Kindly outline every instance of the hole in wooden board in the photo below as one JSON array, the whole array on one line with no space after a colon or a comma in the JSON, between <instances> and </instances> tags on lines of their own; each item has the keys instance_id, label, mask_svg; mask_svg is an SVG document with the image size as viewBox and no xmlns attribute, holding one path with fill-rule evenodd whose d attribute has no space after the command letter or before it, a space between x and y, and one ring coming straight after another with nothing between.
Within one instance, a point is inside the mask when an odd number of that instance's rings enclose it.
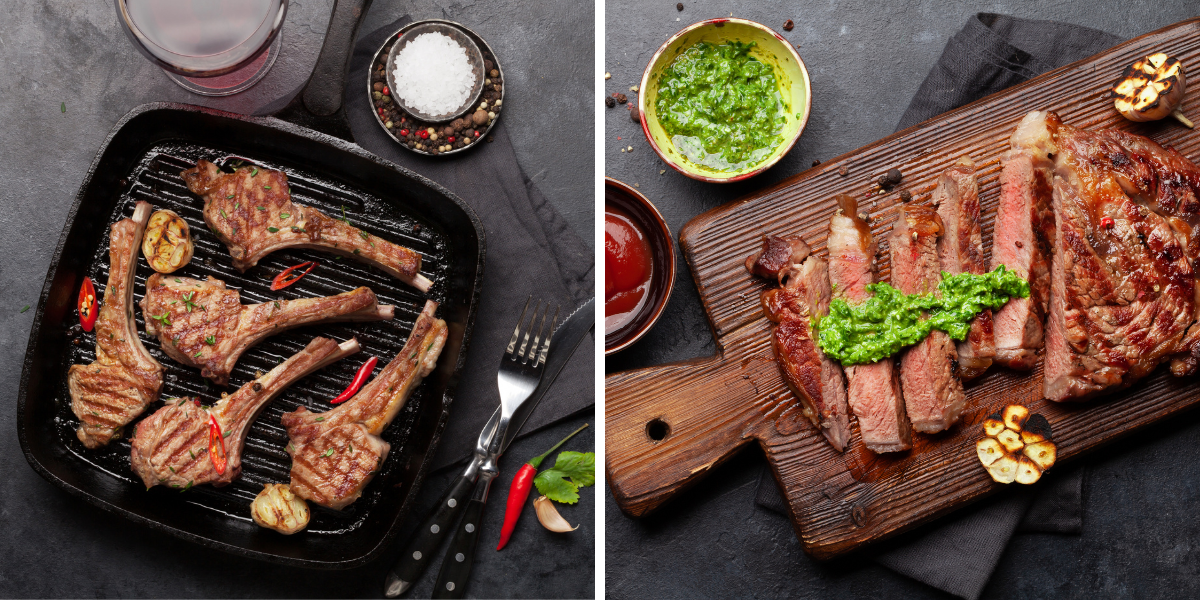
<instances>
[{"instance_id":1,"label":"hole in wooden board","mask_svg":"<svg viewBox=\"0 0 1200 600\"><path fill-rule=\"evenodd\" d=\"M646 427L647 435L654 441L660 441L666 438L670 433L670 428L667 423L660 419L657 418L648 422Z\"/></svg>"}]
</instances>

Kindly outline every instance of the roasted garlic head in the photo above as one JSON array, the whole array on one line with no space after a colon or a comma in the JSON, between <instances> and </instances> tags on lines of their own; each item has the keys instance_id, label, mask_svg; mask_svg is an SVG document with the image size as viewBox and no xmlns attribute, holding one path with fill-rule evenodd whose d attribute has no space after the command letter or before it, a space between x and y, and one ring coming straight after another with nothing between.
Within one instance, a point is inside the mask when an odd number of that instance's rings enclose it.
<instances>
[{"instance_id":1,"label":"roasted garlic head","mask_svg":"<svg viewBox=\"0 0 1200 600\"><path fill-rule=\"evenodd\" d=\"M1036 482L1044 471L1052 467L1056 459L1056 445L1051 440L1051 428L1047 419L1041 414L1031 414L1027 407L1019 405L1007 405L1002 412L988 416L983 423L985 437L977 441L976 450L978 458L993 480L999 483L1012 483L1031 484Z\"/></svg>"},{"instance_id":2,"label":"roasted garlic head","mask_svg":"<svg viewBox=\"0 0 1200 600\"><path fill-rule=\"evenodd\" d=\"M291 535L304 529L309 522L311 514L305 500L293 494L288 484L266 484L251 505L252 519L260 526L274 530L286 535Z\"/></svg>"},{"instance_id":3,"label":"roasted garlic head","mask_svg":"<svg viewBox=\"0 0 1200 600\"><path fill-rule=\"evenodd\" d=\"M142 244L142 252L152 268L157 272L165 274L173 272L186 265L193 255L193 245L187 223L171 210L159 210L152 215L148 221Z\"/></svg>"},{"instance_id":4,"label":"roasted garlic head","mask_svg":"<svg viewBox=\"0 0 1200 600\"><path fill-rule=\"evenodd\" d=\"M1132 121L1141 122L1158 120L1171 115L1191 129L1193 124L1179 109L1186 87L1186 81L1182 63L1163 52L1158 52L1138 60L1126 68L1120 79L1114 84L1111 94L1116 110Z\"/></svg>"}]
</instances>

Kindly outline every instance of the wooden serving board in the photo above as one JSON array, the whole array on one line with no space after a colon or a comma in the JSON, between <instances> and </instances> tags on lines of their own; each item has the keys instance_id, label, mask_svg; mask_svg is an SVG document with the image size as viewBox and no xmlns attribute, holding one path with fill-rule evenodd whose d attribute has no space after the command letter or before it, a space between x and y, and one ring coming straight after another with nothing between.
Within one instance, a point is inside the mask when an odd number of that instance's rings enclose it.
<instances>
[{"instance_id":1,"label":"wooden serving board","mask_svg":"<svg viewBox=\"0 0 1200 600\"><path fill-rule=\"evenodd\" d=\"M1127 129L1175 147L1193 160L1200 160L1200 131L1189 131L1172 120L1135 125L1116 114L1108 97L1108 88L1133 59L1164 50L1182 60L1194 82L1200 82L1200 19L1191 19L1132 40L1101 54L1059 69L926 122L801 173L772 188L706 212L685 225L679 238L713 328L719 355L710 358L612 374L606 378L606 474L617 503L628 516L644 516L695 482L747 443L760 443L787 501L795 531L809 555L826 560L915 527L1007 487L993 482L977 460L974 444L982 436L981 420L1010 403L1025 404L1051 421L1060 461L1073 459L1123 435L1178 413L1200 401L1200 389L1193 378L1173 379L1163 367L1128 391L1081 404L1065 405L1043 400L1041 369L1025 374L996 367L967 389L968 404L958 425L938 435L915 434L912 451L878 456L864 449L853 419L851 440L844 454L838 454L800 413L800 406L783 381L773 360L769 326L758 301L767 284L747 274L742 261L760 246L761 234L801 234L818 255L826 255L825 240L836 193L852 193L869 216L880 247L880 280L890 279L886 239L896 218L899 189L911 190L914 202L929 202L938 175L962 156L973 158L979 170L985 248L989 250L999 191L1000 158L1016 123L1030 110L1052 109L1072 126ZM903 183L891 193L871 195L876 177L894 167L904 172ZM1194 83L1184 101L1183 112L1200 118L1200 83Z\"/></svg>"}]
</instances>

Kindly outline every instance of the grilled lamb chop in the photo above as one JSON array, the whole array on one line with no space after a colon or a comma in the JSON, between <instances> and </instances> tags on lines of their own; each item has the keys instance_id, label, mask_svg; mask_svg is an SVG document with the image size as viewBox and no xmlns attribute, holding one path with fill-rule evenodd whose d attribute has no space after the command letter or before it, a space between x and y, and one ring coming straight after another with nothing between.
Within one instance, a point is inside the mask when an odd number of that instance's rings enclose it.
<instances>
[{"instance_id":1,"label":"grilled lamb chop","mask_svg":"<svg viewBox=\"0 0 1200 600\"><path fill-rule=\"evenodd\" d=\"M996 363L1016 369L1030 370L1036 362L1038 352L1044 345L1043 327L1049 294L1049 261L1053 254L1053 242L1055 238L1055 219L1051 203L1055 148L1049 131L1058 126L1058 117L1052 113L1034 112L1024 118L1010 138L1010 149L1002 159L1001 192L994 230L991 269L1001 265L1030 281L1031 293L1028 298L1013 298L994 315L993 323Z\"/></svg>"},{"instance_id":2,"label":"grilled lamb chop","mask_svg":"<svg viewBox=\"0 0 1200 600\"><path fill-rule=\"evenodd\" d=\"M983 250L978 187L974 162L965 157L941 175L933 196L944 232L937 242L941 270L953 274L965 273L982 274L988 270ZM980 376L990 367L996 354L993 332L992 310L986 308L973 319L966 339L957 343L958 375L964 381Z\"/></svg>"},{"instance_id":3,"label":"grilled lamb chop","mask_svg":"<svg viewBox=\"0 0 1200 600\"><path fill-rule=\"evenodd\" d=\"M1192 237L1192 224L1200 211L1200 169L1172 150L1166 150L1146 138L1116 131L1087 131L1063 124L1051 113L1031 113L1021 124L1050 139L1054 147L1053 207L1057 218L1056 250L1051 270L1050 314L1046 331L1045 396L1055 401L1077 400L1127 386L1182 351L1185 359L1192 356L1185 334L1197 318L1196 280L1192 265L1198 245Z\"/></svg>"},{"instance_id":4,"label":"grilled lamb chop","mask_svg":"<svg viewBox=\"0 0 1200 600\"><path fill-rule=\"evenodd\" d=\"M359 343L354 338L339 345L332 339L316 337L302 350L209 408L199 407L198 402L185 398L172 400L138 424L132 441L131 467L142 479L148 489L158 484L184 489L210 483L219 487L230 483L240 474L242 450L251 424L268 404L286 388L311 373L359 350ZM227 465L223 473L218 472L209 454L210 416L216 420L224 437Z\"/></svg>"},{"instance_id":5,"label":"grilled lamb chop","mask_svg":"<svg viewBox=\"0 0 1200 600\"><path fill-rule=\"evenodd\" d=\"M378 305L375 294L368 288L362 287L335 296L276 301L242 306L237 290L227 289L224 282L211 276L205 281L156 273L146 280L147 292L141 303L148 334L158 336L163 352L185 365L201 369L201 375L220 385L226 385L233 367L244 352L267 337L297 326L336 321L367 321L392 320L394 306Z\"/></svg>"},{"instance_id":6,"label":"grilled lamb chop","mask_svg":"<svg viewBox=\"0 0 1200 600\"><path fill-rule=\"evenodd\" d=\"M377 267L426 293L433 282L419 274L422 256L415 251L372 236L340 220L331 218L314 209L292 203L286 173L246 165L231 173L224 173L213 163L201 159L194 168L183 171L181 175L190 190L204 199L204 215L206 223L227 246L235 267L244 272L270 253L285 248L313 248L357 259Z\"/></svg>"},{"instance_id":7,"label":"grilled lamb chop","mask_svg":"<svg viewBox=\"0 0 1200 600\"><path fill-rule=\"evenodd\" d=\"M76 435L86 447L93 449L105 445L157 398L162 388L164 368L152 357L141 343L133 316L134 279L140 242L152 208L147 202L137 202L132 218L123 219L112 226L110 236L110 264L109 277L95 325L96 343L96 360L88 365L72 365L68 373L68 387L74 414L82 421Z\"/></svg>"},{"instance_id":8,"label":"grilled lamb chop","mask_svg":"<svg viewBox=\"0 0 1200 600\"><path fill-rule=\"evenodd\" d=\"M794 395L801 401L803 413L818 429L838 452L843 451L850 436L845 380L840 365L826 356L817 345L811 325L811 317L827 315L831 295L827 264L823 259L810 255L810 248L798 237L764 236L763 251L747 259L747 268L753 273L778 279L784 287L763 292L762 301L766 317L779 324L774 328L773 345L777 364Z\"/></svg>"},{"instance_id":9,"label":"grilled lamb chop","mask_svg":"<svg viewBox=\"0 0 1200 600\"><path fill-rule=\"evenodd\" d=\"M404 348L376 377L349 400L324 413L313 413L303 406L282 416L282 423L291 439L286 449L293 459L290 486L293 493L320 505L339 510L355 501L378 470L391 446L379 436L404 405L409 395L433 369L447 337L445 321L435 318L436 302L427 301Z\"/></svg>"},{"instance_id":10,"label":"grilled lamb chop","mask_svg":"<svg viewBox=\"0 0 1200 600\"><path fill-rule=\"evenodd\" d=\"M954 341L944 332L935 329L919 343L905 350L901 358L900 376L906 409L913 428L924 433L942 432L957 421L966 401L961 381L957 378L958 356ZM937 247L942 225L938 216L931 206L907 205L901 207L889 241L892 285L906 294L934 292L941 281L940 266Z\"/></svg>"},{"instance_id":11,"label":"grilled lamb chop","mask_svg":"<svg viewBox=\"0 0 1200 600\"><path fill-rule=\"evenodd\" d=\"M874 363L848 366L844 370L848 381L848 403L857 418L862 439L867 448L876 453L900 451L911 448L911 430L906 416L898 372L892 358L887 358ZM853 197L844 194L837 197L839 207L831 219L827 244L829 251L829 275L834 297L853 303L861 302L869 296L864 286L875 281L874 257L878 249L869 226L857 213L857 204Z\"/></svg>"}]
</instances>

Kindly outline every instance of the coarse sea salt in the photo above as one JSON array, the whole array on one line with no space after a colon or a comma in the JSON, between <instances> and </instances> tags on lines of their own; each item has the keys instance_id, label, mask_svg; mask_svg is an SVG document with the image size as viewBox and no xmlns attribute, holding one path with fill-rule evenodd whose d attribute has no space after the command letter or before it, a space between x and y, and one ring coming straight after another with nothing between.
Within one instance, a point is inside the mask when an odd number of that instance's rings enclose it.
<instances>
[{"instance_id":1,"label":"coarse sea salt","mask_svg":"<svg viewBox=\"0 0 1200 600\"><path fill-rule=\"evenodd\" d=\"M465 49L448 36L435 32L421 34L413 39L397 53L393 73L396 89L392 91L401 98L408 107L434 117L449 114L462 107L468 100L476 78L473 73Z\"/></svg>"}]
</instances>

